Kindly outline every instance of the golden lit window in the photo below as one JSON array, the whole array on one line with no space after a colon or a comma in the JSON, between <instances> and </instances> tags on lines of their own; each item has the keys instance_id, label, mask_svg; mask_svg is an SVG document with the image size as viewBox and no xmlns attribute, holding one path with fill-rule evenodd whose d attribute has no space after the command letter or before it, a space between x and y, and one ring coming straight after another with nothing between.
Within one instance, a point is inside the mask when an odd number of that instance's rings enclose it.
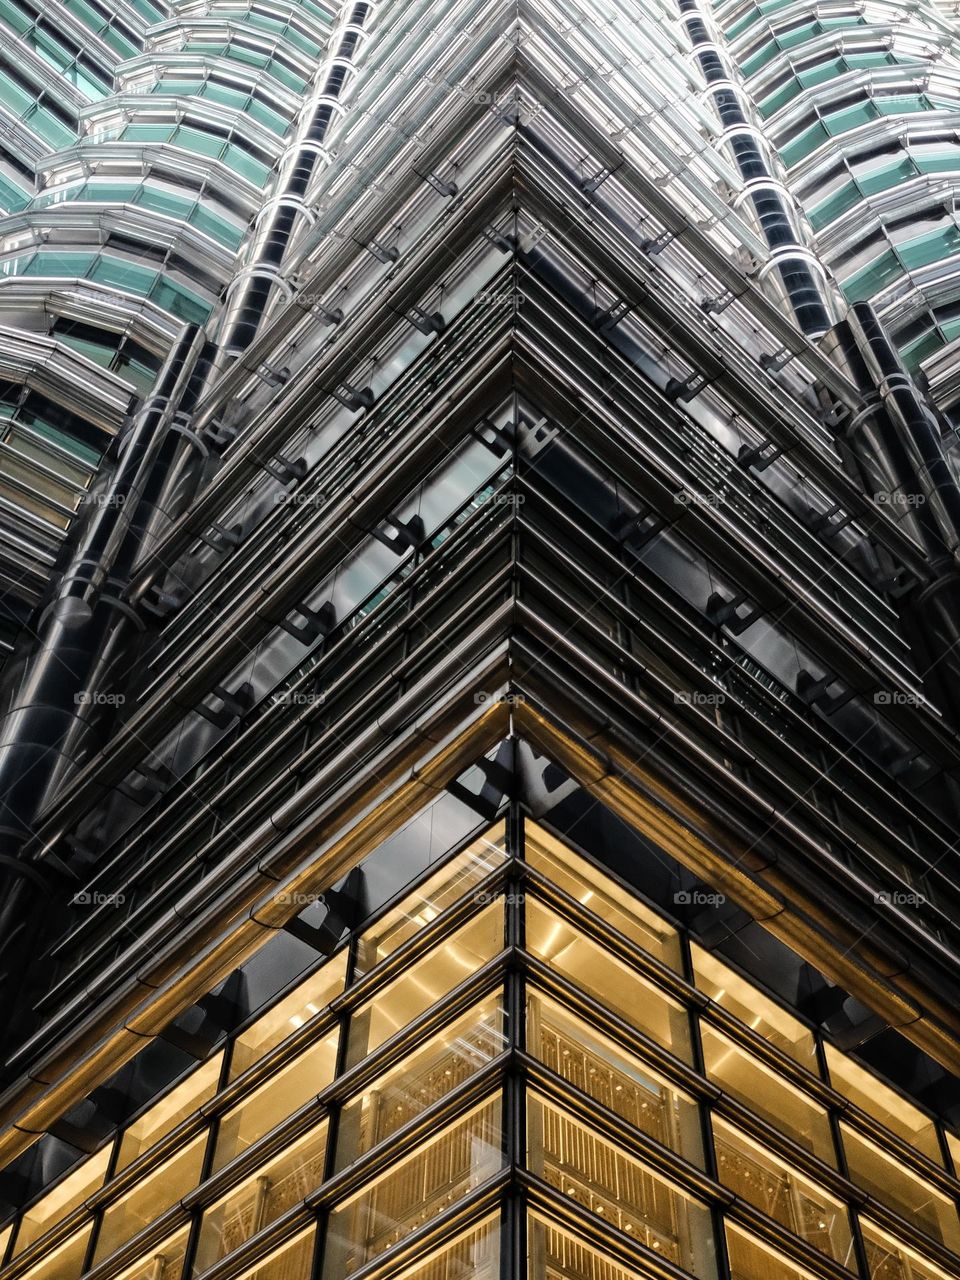
<instances>
[{"instance_id":1,"label":"golden lit window","mask_svg":"<svg viewBox=\"0 0 960 1280\"><path fill-rule=\"evenodd\" d=\"M476 885L506 860L505 846L505 824L500 822L450 861L358 938L355 968L355 976L369 971L437 917L447 908L475 889Z\"/></svg>"},{"instance_id":2,"label":"golden lit window","mask_svg":"<svg viewBox=\"0 0 960 1280\"><path fill-rule=\"evenodd\" d=\"M836 1261L855 1269L852 1238L847 1209L841 1201L776 1157L747 1135L714 1116L714 1134L719 1178L730 1190Z\"/></svg>"},{"instance_id":3,"label":"golden lit window","mask_svg":"<svg viewBox=\"0 0 960 1280\"><path fill-rule=\"evenodd\" d=\"M528 1001L527 1050L565 1080L629 1122L640 1131L702 1167L704 1163L699 1111L694 1100L647 1065L542 994L532 992Z\"/></svg>"},{"instance_id":4,"label":"golden lit window","mask_svg":"<svg viewBox=\"0 0 960 1280\"><path fill-rule=\"evenodd\" d=\"M955 1135L948 1130L944 1130L947 1146L952 1159L954 1175L960 1177L960 1138Z\"/></svg>"},{"instance_id":5,"label":"golden lit window","mask_svg":"<svg viewBox=\"0 0 960 1280\"><path fill-rule=\"evenodd\" d=\"M526 906L526 948L543 961L549 968L563 976L674 1054L688 1061L691 1057L689 1022L686 1009L626 964L609 953L580 930L572 926L528 895Z\"/></svg>"},{"instance_id":6,"label":"golden lit window","mask_svg":"<svg viewBox=\"0 0 960 1280\"><path fill-rule=\"evenodd\" d=\"M223 1198L205 1211L195 1263L195 1272L204 1271L231 1253L289 1209L301 1203L323 1180L327 1125L325 1120L305 1136L293 1141L276 1157L248 1177Z\"/></svg>"},{"instance_id":7,"label":"golden lit window","mask_svg":"<svg viewBox=\"0 0 960 1280\"><path fill-rule=\"evenodd\" d=\"M701 1023L703 1052L707 1075L726 1092L767 1121L772 1126L827 1163L835 1164L836 1159L827 1110L799 1089L781 1077L772 1069L709 1025Z\"/></svg>"},{"instance_id":8,"label":"golden lit window","mask_svg":"<svg viewBox=\"0 0 960 1280\"><path fill-rule=\"evenodd\" d=\"M679 972L682 968L678 932L662 918L584 858L575 853L536 824L529 822L525 825L524 858L530 866L655 958Z\"/></svg>"},{"instance_id":9,"label":"golden lit window","mask_svg":"<svg viewBox=\"0 0 960 1280\"><path fill-rule=\"evenodd\" d=\"M943 1164L934 1122L875 1076L829 1044L824 1044L831 1083L835 1089L938 1165Z\"/></svg>"},{"instance_id":10,"label":"golden lit window","mask_svg":"<svg viewBox=\"0 0 960 1280\"><path fill-rule=\"evenodd\" d=\"M725 1225L727 1246L732 1280L816 1280L811 1272L764 1244L728 1220Z\"/></svg>"},{"instance_id":11,"label":"golden lit window","mask_svg":"<svg viewBox=\"0 0 960 1280\"><path fill-rule=\"evenodd\" d=\"M861 1227L869 1268L870 1280L948 1280L948 1273L938 1267L911 1248L886 1232L867 1219L861 1217Z\"/></svg>"},{"instance_id":12,"label":"golden lit window","mask_svg":"<svg viewBox=\"0 0 960 1280\"><path fill-rule=\"evenodd\" d=\"M354 1065L425 1011L429 1009L451 990L467 979L503 948L504 915L502 899L498 899L408 968L367 1003L350 1016L348 1065Z\"/></svg>"},{"instance_id":13,"label":"golden lit window","mask_svg":"<svg viewBox=\"0 0 960 1280\"><path fill-rule=\"evenodd\" d=\"M340 1280L403 1240L411 1232L427 1224L496 1173L503 1164L500 1097L483 1103L405 1156L392 1162L388 1170L330 1214L325 1255L324 1280Z\"/></svg>"},{"instance_id":14,"label":"golden lit window","mask_svg":"<svg viewBox=\"0 0 960 1280\"><path fill-rule=\"evenodd\" d=\"M134 1265L124 1270L117 1276L115 1280L181 1280L184 1260L189 1234L189 1227L185 1227L158 1246L152 1247L147 1254Z\"/></svg>"},{"instance_id":15,"label":"golden lit window","mask_svg":"<svg viewBox=\"0 0 960 1280\"><path fill-rule=\"evenodd\" d=\"M315 1247L316 1231L312 1228L298 1236L271 1255L268 1259L241 1273L235 1280L310 1280L312 1273L312 1261Z\"/></svg>"},{"instance_id":16,"label":"golden lit window","mask_svg":"<svg viewBox=\"0 0 960 1280\"><path fill-rule=\"evenodd\" d=\"M917 1229L923 1231L955 1252L960 1252L960 1221L954 1201L932 1186L924 1179L904 1166L895 1156L889 1155L878 1146L842 1121L841 1128L850 1178L883 1204L900 1214Z\"/></svg>"},{"instance_id":17,"label":"golden lit window","mask_svg":"<svg viewBox=\"0 0 960 1280\"><path fill-rule=\"evenodd\" d=\"M125 1130L121 1142L117 1168L118 1172L131 1163L194 1112L217 1092L223 1056L220 1052L196 1069L185 1079Z\"/></svg>"},{"instance_id":18,"label":"golden lit window","mask_svg":"<svg viewBox=\"0 0 960 1280\"><path fill-rule=\"evenodd\" d=\"M594 1244L590 1244L535 1211L528 1214L528 1280L636 1280L638 1269L635 1265L624 1266L599 1251Z\"/></svg>"},{"instance_id":19,"label":"golden lit window","mask_svg":"<svg viewBox=\"0 0 960 1280\"><path fill-rule=\"evenodd\" d=\"M206 1141L206 1134L202 1134L144 1178L106 1209L97 1241L95 1261L99 1262L150 1225L198 1184Z\"/></svg>"},{"instance_id":20,"label":"golden lit window","mask_svg":"<svg viewBox=\"0 0 960 1280\"><path fill-rule=\"evenodd\" d=\"M74 1234L50 1253L41 1261L22 1273L23 1280L78 1280L83 1270L83 1265L89 1243L92 1227L88 1226L78 1233Z\"/></svg>"},{"instance_id":21,"label":"golden lit window","mask_svg":"<svg viewBox=\"0 0 960 1280\"><path fill-rule=\"evenodd\" d=\"M529 1169L574 1203L702 1280L713 1280L717 1273L710 1210L644 1162L595 1132L555 1104L531 1092L527 1100Z\"/></svg>"},{"instance_id":22,"label":"golden lit window","mask_svg":"<svg viewBox=\"0 0 960 1280\"><path fill-rule=\"evenodd\" d=\"M815 1040L811 1031L709 952L692 942L691 953L696 984L705 994L748 1026L765 1040L780 1049L816 1075L817 1069Z\"/></svg>"},{"instance_id":23,"label":"golden lit window","mask_svg":"<svg viewBox=\"0 0 960 1280\"><path fill-rule=\"evenodd\" d=\"M392 1270L386 1273L393 1280L499 1280L500 1270L499 1221L497 1217L490 1217L471 1227L409 1267L397 1273Z\"/></svg>"},{"instance_id":24,"label":"golden lit window","mask_svg":"<svg viewBox=\"0 0 960 1280\"><path fill-rule=\"evenodd\" d=\"M341 1170L368 1150L390 1136L414 1117L463 1083L506 1049L503 1023L502 994L498 992L432 1036L427 1042L343 1107L338 1126L339 1136L336 1167Z\"/></svg>"},{"instance_id":25,"label":"golden lit window","mask_svg":"<svg viewBox=\"0 0 960 1280\"><path fill-rule=\"evenodd\" d=\"M278 1070L262 1085L245 1099L225 1113L219 1124L213 1168L218 1170L266 1135L333 1081L336 1062L338 1032L332 1031L324 1038L308 1047L284 1067Z\"/></svg>"},{"instance_id":26,"label":"golden lit window","mask_svg":"<svg viewBox=\"0 0 960 1280\"><path fill-rule=\"evenodd\" d=\"M345 948L276 1004L237 1038L231 1056L229 1074L231 1081L306 1023L323 1012L332 1000L343 991L348 952Z\"/></svg>"},{"instance_id":27,"label":"golden lit window","mask_svg":"<svg viewBox=\"0 0 960 1280\"><path fill-rule=\"evenodd\" d=\"M47 1231L65 1218L103 1184L110 1156L110 1147L106 1147L61 1179L53 1189L47 1193L23 1215L15 1240L14 1255L19 1254Z\"/></svg>"}]
</instances>

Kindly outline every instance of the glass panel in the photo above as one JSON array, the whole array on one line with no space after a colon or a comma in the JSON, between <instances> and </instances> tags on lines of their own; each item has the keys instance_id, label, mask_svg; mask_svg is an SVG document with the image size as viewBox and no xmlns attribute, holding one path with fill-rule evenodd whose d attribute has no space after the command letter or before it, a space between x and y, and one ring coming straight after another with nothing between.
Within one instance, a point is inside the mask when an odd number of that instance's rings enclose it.
<instances>
[{"instance_id":1,"label":"glass panel","mask_svg":"<svg viewBox=\"0 0 960 1280\"><path fill-rule=\"evenodd\" d=\"M427 1143L392 1164L389 1170L330 1214L323 1280L341 1280L400 1241L492 1176L503 1165L500 1097L483 1103Z\"/></svg>"},{"instance_id":2,"label":"glass panel","mask_svg":"<svg viewBox=\"0 0 960 1280\"><path fill-rule=\"evenodd\" d=\"M954 1176L960 1176L960 1138L949 1131L950 1130L944 1130L948 1149L952 1159Z\"/></svg>"},{"instance_id":3,"label":"glass panel","mask_svg":"<svg viewBox=\"0 0 960 1280\"><path fill-rule=\"evenodd\" d=\"M348 1065L354 1065L475 972L502 949L504 924L502 898L482 911L429 953L411 966L350 1018Z\"/></svg>"},{"instance_id":4,"label":"glass panel","mask_svg":"<svg viewBox=\"0 0 960 1280\"><path fill-rule=\"evenodd\" d=\"M315 1242L315 1229L311 1227L309 1231L298 1237L275 1253L269 1259L242 1273L236 1280L310 1280Z\"/></svg>"},{"instance_id":5,"label":"glass panel","mask_svg":"<svg viewBox=\"0 0 960 1280\"><path fill-rule=\"evenodd\" d=\"M821 1251L846 1266L855 1266L850 1225L845 1205L720 1118L714 1117L714 1135L720 1180L731 1190Z\"/></svg>"},{"instance_id":6,"label":"glass panel","mask_svg":"<svg viewBox=\"0 0 960 1280\"><path fill-rule=\"evenodd\" d=\"M726 1235L732 1280L814 1280L812 1273L773 1250L728 1221L726 1225Z\"/></svg>"},{"instance_id":7,"label":"glass panel","mask_svg":"<svg viewBox=\"0 0 960 1280\"><path fill-rule=\"evenodd\" d=\"M216 1093L220 1075L223 1055L218 1053L173 1089L126 1130L121 1141L117 1169L118 1173L173 1129Z\"/></svg>"},{"instance_id":8,"label":"glass panel","mask_svg":"<svg viewBox=\"0 0 960 1280\"><path fill-rule=\"evenodd\" d=\"M157 1247L153 1248L145 1258L119 1274L115 1280L180 1280L190 1227L186 1227Z\"/></svg>"},{"instance_id":9,"label":"glass panel","mask_svg":"<svg viewBox=\"0 0 960 1280\"><path fill-rule=\"evenodd\" d=\"M603 1255L596 1248L532 1211L528 1217L528 1280L635 1280L639 1273L636 1267L626 1268Z\"/></svg>"},{"instance_id":10,"label":"glass panel","mask_svg":"<svg viewBox=\"0 0 960 1280\"><path fill-rule=\"evenodd\" d=\"M501 822L448 862L416 890L378 921L358 939L354 977L365 974L433 920L445 909L468 894L472 888L506 860L505 845L505 824Z\"/></svg>"},{"instance_id":11,"label":"glass panel","mask_svg":"<svg viewBox=\"0 0 960 1280\"><path fill-rule=\"evenodd\" d=\"M816 1047L813 1033L796 1019L708 951L692 942L691 951L696 985L709 997L744 1023L752 1030L817 1075Z\"/></svg>"},{"instance_id":12,"label":"glass panel","mask_svg":"<svg viewBox=\"0 0 960 1280\"><path fill-rule=\"evenodd\" d=\"M331 1083L335 1071L338 1034L334 1030L325 1038L306 1049L285 1067L271 1075L268 1080L243 1101L226 1113L220 1123L213 1168L218 1170L265 1135Z\"/></svg>"},{"instance_id":13,"label":"glass panel","mask_svg":"<svg viewBox=\"0 0 960 1280\"><path fill-rule=\"evenodd\" d=\"M717 1275L709 1209L633 1156L586 1128L580 1121L534 1093L528 1096L528 1161L530 1169L572 1201L703 1280L710 1280Z\"/></svg>"},{"instance_id":14,"label":"glass panel","mask_svg":"<svg viewBox=\"0 0 960 1280\"><path fill-rule=\"evenodd\" d=\"M507 1047L501 993L496 993L433 1036L427 1044L377 1080L362 1094L345 1105L340 1118L336 1168L342 1169L395 1132L410 1120L480 1070Z\"/></svg>"},{"instance_id":15,"label":"glass panel","mask_svg":"<svg viewBox=\"0 0 960 1280\"><path fill-rule=\"evenodd\" d=\"M525 859L529 865L641 948L677 972L682 971L678 932L658 915L583 858L570 850L544 830L529 822L525 826Z\"/></svg>"},{"instance_id":16,"label":"glass panel","mask_svg":"<svg viewBox=\"0 0 960 1280\"><path fill-rule=\"evenodd\" d=\"M393 1280L500 1280L499 1220L491 1217L474 1226L444 1246L441 1250L415 1263L398 1274L390 1273Z\"/></svg>"},{"instance_id":17,"label":"glass panel","mask_svg":"<svg viewBox=\"0 0 960 1280\"><path fill-rule=\"evenodd\" d=\"M868 1220L861 1218L861 1226L869 1268L870 1280L947 1280L947 1274L909 1247L885 1232Z\"/></svg>"},{"instance_id":18,"label":"glass panel","mask_svg":"<svg viewBox=\"0 0 960 1280\"><path fill-rule=\"evenodd\" d=\"M206 1141L206 1134L202 1134L187 1145L184 1149L162 1164L116 1202L106 1209L97 1242L95 1258L98 1262L117 1249L154 1221L198 1184Z\"/></svg>"},{"instance_id":19,"label":"glass panel","mask_svg":"<svg viewBox=\"0 0 960 1280\"><path fill-rule=\"evenodd\" d=\"M582 1022L546 996L531 994L528 1003L527 1047L529 1052L564 1079L620 1116L642 1132L700 1166L704 1163L699 1112L696 1102L641 1061Z\"/></svg>"},{"instance_id":20,"label":"glass panel","mask_svg":"<svg viewBox=\"0 0 960 1280\"><path fill-rule=\"evenodd\" d=\"M15 1243L14 1256L20 1253L43 1234L65 1218L103 1184L111 1149L107 1146L67 1175L23 1215Z\"/></svg>"},{"instance_id":21,"label":"glass panel","mask_svg":"<svg viewBox=\"0 0 960 1280\"><path fill-rule=\"evenodd\" d=\"M40 1262L23 1273L23 1280L77 1280L81 1275L92 1228L87 1226L58 1247Z\"/></svg>"},{"instance_id":22,"label":"glass panel","mask_svg":"<svg viewBox=\"0 0 960 1280\"><path fill-rule=\"evenodd\" d=\"M292 1143L290 1147L245 1180L204 1214L195 1264L195 1274L204 1271L238 1248L250 1238L297 1204L320 1185L323 1179L327 1125L325 1120L307 1135Z\"/></svg>"},{"instance_id":23,"label":"glass panel","mask_svg":"<svg viewBox=\"0 0 960 1280\"><path fill-rule=\"evenodd\" d=\"M937 1164L943 1164L934 1122L875 1076L829 1044L824 1045L831 1084L836 1090Z\"/></svg>"},{"instance_id":24,"label":"glass panel","mask_svg":"<svg viewBox=\"0 0 960 1280\"><path fill-rule=\"evenodd\" d=\"M690 1061L689 1024L686 1009L590 939L528 896L526 906L527 948L551 968L612 1009L632 1025L684 1060Z\"/></svg>"},{"instance_id":25,"label":"glass panel","mask_svg":"<svg viewBox=\"0 0 960 1280\"><path fill-rule=\"evenodd\" d=\"M324 1011L331 1001L343 991L348 951L344 949L276 1004L237 1038L232 1052L229 1073L231 1081L308 1021Z\"/></svg>"},{"instance_id":26,"label":"glass panel","mask_svg":"<svg viewBox=\"0 0 960 1280\"><path fill-rule=\"evenodd\" d=\"M835 1154L826 1110L793 1085L780 1077L771 1069L711 1027L702 1024L702 1042L707 1075L735 1098L806 1149L828 1163L835 1164Z\"/></svg>"},{"instance_id":27,"label":"glass panel","mask_svg":"<svg viewBox=\"0 0 960 1280\"><path fill-rule=\"evenodd\" d=\"M947 1197L874 1144L842 1122L841 1127L851 1180L857 1183L885 1205L904 1216L911 1224L956 1252L960 1249L960 1222L955 1204Z\"/></svg>"}]
</instances>

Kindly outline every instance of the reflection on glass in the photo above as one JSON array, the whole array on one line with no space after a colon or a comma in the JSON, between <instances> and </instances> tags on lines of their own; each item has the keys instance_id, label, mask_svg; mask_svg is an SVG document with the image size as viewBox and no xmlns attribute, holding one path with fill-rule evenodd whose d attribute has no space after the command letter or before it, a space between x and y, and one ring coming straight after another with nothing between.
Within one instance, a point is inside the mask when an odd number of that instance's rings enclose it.
<instances>
[{"instance_id":1,"label":"reflection on glass","mask_svg":"<svg viewBox=\"0 0 960 1280\"><path fill-rule=\"evenodd\" d=\"M774 1045L810 1071L817 1073L815 1040L810 1030L714 956L696 944L690 943L696 985L713 1000L756 1032L766 1041Z\"/></svg>"},{"instance_id":2,"label":"reflection on glass","mask_svg":"<svg viewBox=\"0 0 960 1280\"><path fill-rule=\"evenodd\" d=\"M497 993L437 1033L425 1045L375 1082L360 1096L347 1104L341 1113L338 1131L337 1170L344 1168L477 1072L506 1048L503 1021L502 996Z\"/></svg>"},{"instance_id":3,"label":"reflection on glass","mask_svg":"<svg viewBox=\"0 0 960 1280\"><path fill-rule=\"evenodd\" d=\"M302 1052L284 1068L273 1075L259 1088L225 1114L220 1123L213 1166L215 1172L272 1130L301 1106L315 1096L332 1081L336 1064L337 1032L332 1030L326 1037Z\"/></svg>"},{"instance_id":4,"label":"reflection on glass","mask_svg":"<svg viewBox=\"0 0 960 1280\"><path fill-rule=\"evenodd\" d=\"M324 1121L246 1179L204 1213L194 1272L199 1273L214 1265L288 1210L299 1203L322 1183L326 1142L327 1125Z\"/></svg>"},{"instance_id":5,"label":"reflection on glass","mask_svg":"<svg viewBox=\"0 0 960 1280\"><path fill-rule=\"evenodd\" d=\"M280 1249L268 1259L259 1263L253 1268L242 1273L236 1280L310 1280L315 1242L315 1229L311 1228Z\"/></svg>"},{"instance_id":6,"label":"reflection on glass","mask_svg":"<svg viewBox=\"0 0 960 1280\"><path fill-rule=\"evenodd\" d=\"M728 1220L725 1225L729 1261L732 1280L811 1280L816 1280L812 1273L740 1229Z\"/></svg>"},{"instance_id":7,"label":"reflection on glass","mask_svg":"<svg viewBox=\"0 0 960 1280\"><path fill-rule=\"evenodd\" d=\"M691 1054L688 1017L685 1008L580 932L528 895L526 906L526 947L551 968L604 1004L631 1024L679 1057L689 1062Z\"/></svg>"},{"instance_id":8,"label":"reflection on glass","mask_svg":"<svg viewBox=\"0 0 960 1280\"><path fill-rule=\"evenodd\" d=\"M880 1202L906 1218L912 1225L928 1234L955 1252L960 1250L960 1222L954 1202L866 1138L841 1121L844 1147L851 1179L877 1198Z\"/></svg>"},{"instance_id":9,"label":"reflection on glass","mask_svg":"<svg viewBox=\"0 0 960 1280\"><path fill-rule=\"evenodd\" d=\"M707 1075L724 1090L800 1145L827 1163L835 1164L835 1155L828 1117L825 1109L753 1056L705 1023L701 1023L703 1051Z\"/></svg>"},{"instance_id":10,"label":"reflection on glass","mask_svg":"<svg viewBox=\"0 0 960 1280\"><path fill-rule=\"evenodd\" d=\"M498 899L415 963L351 1016L347 1058L349 1067L358 1062L465 980L502 949L504 924L502 899Z\"/></svg>"},{"instance_id":11,"label":"reflection on glass","mask_svg":"<svg viewBox=\"0 0 960 1280\"><path fill-rule=\"evenodd\" d=\"M482 880L505 861L505 824L501 821L450 861L358 938L354 978L368 972L415 934L428 925L445 909L468 894Z\"/></svg>"},{"instance_id":12,"label":"reflection on glass","mask_svg":"<svg viewBox=\"0 0 960 1280\"><path fill-rule=\"evenodd\" d=\"M88 1226L72 1236L23 1274L23 1280L78 1280L81 1275L92 1228Z\"/></svg>"},{"instance_id":13,"label":"reflection on glass","mask_svg":"<svg viewBox=\"0 0 960 1280\"><path fill-rule=\"evenodd\" d=\"M392 1163L389 1170L330 1214L325 1255L324 1280L341 1280L441 1213L495 1173L502 1166L501 1109L499 1097L482 1104L406 1156Z\"/></svg>"},{"instance_id":14,"label":"reflection on glass","mask_svg":"<svg viewBox=\"0 0 960 1280\"><path fill-rule=\"evenodd\" d=\"M845 1205L813 1182L784 1163L751 1139L718 1117L714 1117L714 1130L719 1179L732 1191L843 1265L854 1266L851 1231Z\"/></svg>"},{"instance_id":15,"label":"reflection on glass","mask_svg":"<svg viewBox=\"0 0 960 1280\"><path fill-rule=\"evenodd\" d=\"M639 947L676 971L682 971L678 933L672 926L584 858L570 850L547 832L529 821L525 826L524 857L529 865L633 942Z\"/></svg>"},{"instance_id":16,"label":"reflection on glass","mask_svg":"<svg viewBox=\"0 0 960 1280\"><path fill-rule=\"evenodd\" d=\"M97 1242L95 1260L99 1262L152 1223L198 1184L207 1134L201 1134L180 1151L149 1174L118 1200L106 1209Z\"/></svg>"},{"instance_id":17,"label":"reflection on glass","mask_svg":"<svg viewBox=\"0 0 960 1280\"><path fill-rule=\"evenodd\" d=\"M528 1216L528 1280L636 1280L639 1270L625 1267L604 1256L596 1248L532 1210Z\"/></svg>"},{"instance_id":18,"label":"reflection on glass","mask_svg":"<svg viewBox=\"0 0 960 1280\"><path fill-rule=\"evenodd\" d=\"M861 1226L869 1268L870 1280L948 1280L948 1274L929 1261L921 1257L916 1251L882 1230L867 1219L861 1218Z\"/></svg>"},{"instance_id":19,"label":"reflection on glass","mask_svg":"<svg viewBox=\"0 0 960 1280\"><path fill-rule=\"evenodd\" d=\"M944 1130L947 1146L952 1159L954 1176L960 1177L960 1139L948 1130Z\"/></svg>"},{"instance_id":20,"label":"reflection on glass","mask_svg":"<svg viewBox=\"0 0 960 1280\"><path fill-rule=\"evenodd\" d=\"M102 1185L109 1160L109 1147L106 1147L61 1179L59 1183L24 1214L15 1241L14 1256L20 1253L54 1225L64 1219Z\"/></svg>"},{"instance_id":21,"label":"reflection on glass","mask_svg":"<svg viewBox=\"0 0 960 1280\"><path fill-rule=\"evenodd\" d=\"M115 1280L180 1280L189 1233L189 1228L185 1227L160 1245L151 1249L148 1255L118 1275Z\"/></svg>"},{"instance_id":22,"label":"reflection on glass","mask_svg":"<svg viewBox=\"0 0 960 1280\"><path fill-rule=\"evenodd\" d=\"M442 1249L396 1274L390 1273L394 1280L479 1280L500 1280L499 1221L495 1216L482 1221L444 1245Z\"/></svg>"},{"instance_id":23,"label":"reflection on glass","mask_svg":"<svg viewBox=\"0 0 960 1280\"><path fill-rule=\"evenodd\" d=\"M702 1167L704 1161L698 1108L695 1101L648 1066L565 1010L549 997L531 993L528 1003L527 1047L530 1053L571 1084L619 1115L642 1132Z\"/></svg>"},{"instance_id":24,"label":"reflection on glass","mask_svg":"<svg viewBox=\"0 0 960 1280\"><path fill-rule=\"evenodd\" d=\"M128 1127L121 1140L117 1172L126 1167L194 1112L217 1091L223 1055L219 1053L195 1070L184 1080Z\"/></svg>"},{"instance_id":25,"label":"reflection on glass","mask_svg":"<svg viewBox=\"0 0 960 1280\"><path fill-rule=\"evenodd\" d=\"M696 1276L708 1280L717 1275L709 1209L648 1166L599 1135L549 1101L531 1093L528 1097L528 1160L530 1169L568 1198Z\"/></svg>"},{"instance_id":26,"label":"reflection on glass","mask_svg":"<svg viewBox=\"0 0 960 1280\"><path fill-rule=\"evenodd\" d=\"M943 1164L934 1122L872 1074L827 1043L825 1049L831 1084L840 1093L903 1139L912 1147L938 1164Z\"/></svg>"},{"instance_id":27,"label":"reflection on glass","mask_svg":"<svg viewBox=\"0 0 960 1280\"><path fill-rule=\"evenodd\" d=\"M313 1017L322 1012L344 988L347 954L345 948L275 1005L237 1038L231 1057L229 1076L231 1081Z\"/></svg>"}]
</instances>

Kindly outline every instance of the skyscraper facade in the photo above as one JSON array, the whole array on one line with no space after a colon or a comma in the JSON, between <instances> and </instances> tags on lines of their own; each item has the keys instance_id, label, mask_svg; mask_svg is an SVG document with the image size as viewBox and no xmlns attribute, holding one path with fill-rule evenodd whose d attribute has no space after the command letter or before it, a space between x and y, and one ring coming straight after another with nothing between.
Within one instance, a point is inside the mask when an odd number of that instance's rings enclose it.
<instances>
[{"instance_id":1,"label":"skyscraper facade","mask_svg":"<svg viewBox=\"0 0 960 1280\"><path fill-rule=\"evenodd\" d=\"M940 1280L960 1272L960 884L956 851L960 788L960 492L958 482L960 31L949 3L676 1L359 3L0 0L0 323L3 333L0 541L0 960L4 1059L0 1100L0 1280L500 1280L767 1280Z\"/></svg>"}]
</instances>

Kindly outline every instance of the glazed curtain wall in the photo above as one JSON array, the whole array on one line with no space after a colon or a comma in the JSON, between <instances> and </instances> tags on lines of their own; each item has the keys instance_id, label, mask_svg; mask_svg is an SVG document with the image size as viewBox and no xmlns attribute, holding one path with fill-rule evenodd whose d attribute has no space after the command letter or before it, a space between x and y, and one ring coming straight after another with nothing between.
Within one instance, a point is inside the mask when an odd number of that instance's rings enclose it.
<instances>
[{"instance_id":1,"label":"glazed curtain wall","mask_svg":"<svg viewBox=\"0 0 960 1280\"><path fill-rule=\"evenodd\" d=\"M3 1229L3 1280L77 1280L83 1275L140 1280L235 1277L256 1280L340 1280L344 1277L488 1278L525 1275L560 1280L611 1280L682 1272L701 1280L861 1276L874 1280L937 1280L960 1267L960 1236L953 1159L959 1140L575 851L538 825L512 813L437 865L321 966L301 977L194 1070Z\"/></svg>"}]
</instances>

